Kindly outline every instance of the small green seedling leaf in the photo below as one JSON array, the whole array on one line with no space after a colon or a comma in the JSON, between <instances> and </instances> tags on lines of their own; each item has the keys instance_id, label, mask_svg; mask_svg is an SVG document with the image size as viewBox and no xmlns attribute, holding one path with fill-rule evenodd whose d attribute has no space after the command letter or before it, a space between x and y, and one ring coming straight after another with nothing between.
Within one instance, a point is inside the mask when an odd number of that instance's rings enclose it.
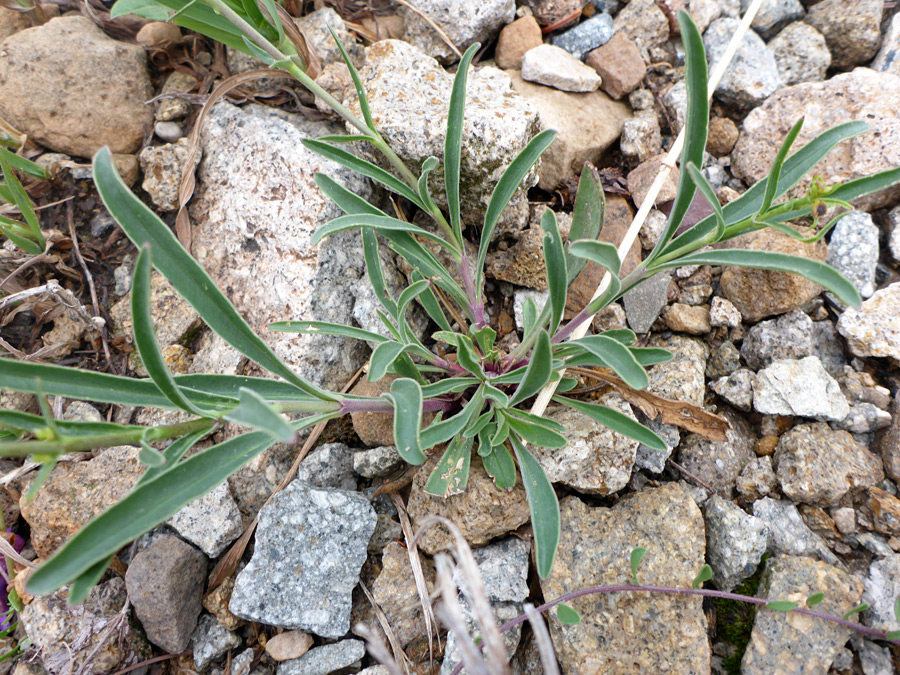
<instances>
[{"instance_id":1,"label":"small green seedling leaf","mask_svg":"<svg viewBox=\"0 0 900 675\"><path fill-rule=\"evenodd\" d=\"M630 567L632 576L628 583L635 585L639 584L637 573L640 565L647 551L646 547L635 547L630 554Z\"/></svg>"},{"instance_id":2,"label":"small green seedling leaf","mask_svg":"<svg viewBox=\"0 0 900 675\"><path fill-rule=\"evenodd\" d=\"M521 383L509 402L509 406L515 406L540 391L548 382L552 372L552 358L550 336L546 331L540 331L531 358Z\"/></svg>"},{"instance_id":3,"label":"small green seedling leaf","mask_svg":"<svg viewBox=\"0 0 900 675\"><path fill-rule=\"evenodd\" d=\"M295 443L297 439L297 434L293 427L262 397L254 391L248 388L240 388L239 393L239 405L223 417L229 421L249 426L253 429L263 431L276 440L287 443Z\"/></svg>"},{"instance_id":4,"label":"small green seedling leaf","mask_svg":"<svg viewBox=\"0 0 900 675\"><path fill-rule=\"evenodd\" d=\"M572 607L564 603L560 603L557 607L557 617L562 624L571 626L579 624L582 619L581 615Z\"/></svg>"},{"instance_id":5,"label":"small green seedling leaf","mask_svg":"<svg viewBox=\"0 0 900 675\"><path fill-rule=\"evenodd\" d=\"M703 583L712 579L713 575L712 568L707 564L705 564L694 579L692 583L692 588L697 589L701 588Z\"/></svg>"},{"instance_id":6,"label":"small green seedling leaf","mask_svg":"<svg viewBox=\"0 0 900 675\"><path fill-rule=\"evenodd\" d=\"M505 445L501 444L492 447L490 452L482 457L482 462L486 472L492 477L497 488L507 490L512 489L516 482L516 474L515 463L508 449Z\"/></svg>"},{"instance_id":7,"label":"small green seedling leaf","mask_svg":"<svg viewBox=\"0 0 900 675\"><path fill-rule=\"evenodd\" d=\"M843 617L844 620L849 620L850 617L854 615L862 612L868 609L869 607L868 603L861 603L855 607L844 614Z\"/></svg>"},{"instance_id":8,"label":"small green seedling leaf","mask_svg":"<svg viewBox=\"0 0 900 675\"><path fill-rule=\"evenodd\" d=\"M900 630L890 632L885 635L885 639L891 641L895 641L900 640Z\"/></svg>"},{"instance_id":9,"label":"small green seedling leaf","mask_svg":"<svg viewBox=\"0 0 900 675\"><path fill-rule=\"evenodd\" d=\"M824 600L825 596L824 592L818 592L809 596L806 601L806 605L810 609L819 604Z\"/></svg>"},{"instance_id":10,"label":"small green seedling leaf","mask_svg":"<svg viewBox=\"0 0 900 675\"><path fill-rule=\"evenodd\" d=\"M774 601L766 604L765 608L775 611L784 612L789 612L795 609L799 606L799 603L791 601Z\"/></svg>"}]
</instances>

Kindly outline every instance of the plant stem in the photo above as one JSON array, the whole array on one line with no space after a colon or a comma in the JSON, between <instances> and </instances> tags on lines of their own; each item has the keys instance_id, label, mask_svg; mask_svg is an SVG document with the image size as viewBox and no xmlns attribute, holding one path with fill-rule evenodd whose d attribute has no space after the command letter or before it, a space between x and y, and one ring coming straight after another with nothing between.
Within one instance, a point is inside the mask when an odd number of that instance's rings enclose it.
<instances>
[{"instance_id":1,"label":"plant stem","mask_svg":"<svg viewBox=\"0 0 900 675\"><path fill-rule=\"evenodd\" d=\"M286 402L276 402L272 404L280 413L310 413L314 414L321 413L338 412L341 408L341 403L334 401L288 401Z\"/></svg>"},{"instance_id":2,"label":"plant stem","mask_svg":"<svg viewBox=\"0 0 900 675\"><path fill-rule=\"evenodd\" d=\"M393 405L385 399L377 398L348 399L343 399L340 411L341 414L345 414L359 412L382 413L393 413L394 409ZM422 407L422 413L431 412L448 411L454 408L458 405L455 401L440 399L430 399L423 402Z\"/></svg>"}]
</instances>

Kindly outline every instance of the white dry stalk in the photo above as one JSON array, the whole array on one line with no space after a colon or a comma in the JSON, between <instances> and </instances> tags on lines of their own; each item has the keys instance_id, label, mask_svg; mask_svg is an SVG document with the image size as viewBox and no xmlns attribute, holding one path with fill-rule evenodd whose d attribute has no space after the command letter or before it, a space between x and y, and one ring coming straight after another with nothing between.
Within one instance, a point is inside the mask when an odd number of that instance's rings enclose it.
<instances>
[{"instance_id":1,"label":"white dry stalk","mask_svg":"<svg viewBox=\"0 0 900 675\"><path fill-rule=\"evenodd\" d=\"M655 203L656 198L669 174L674 168L685 141L685 127L683 127L665 157L658 173L617 251L620 262L624 260L633 245L646 218ZM753 0L747 10L727 47L726 51L709 78L708 85L708 97L711 98L764 0ZM541 391L531 409L532 414L542 416L557 388L561 378L547 384ZM570 339L579 339L586 334L596 313L583 321L571 334ZM610 272L606 271L591 300L592 301L606 291L610 282Z\"/></svg>"}]
</instances>

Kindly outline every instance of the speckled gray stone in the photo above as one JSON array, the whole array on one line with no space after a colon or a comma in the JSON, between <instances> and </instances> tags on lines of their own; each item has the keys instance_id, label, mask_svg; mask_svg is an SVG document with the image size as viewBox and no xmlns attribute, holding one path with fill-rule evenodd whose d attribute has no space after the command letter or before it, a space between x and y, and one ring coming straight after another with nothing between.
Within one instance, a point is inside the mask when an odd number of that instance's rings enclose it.
<instances>
[{"instance_id":1,"label":"speckled gray stone","mask_svg":"<svg viewBox=\"0 0 900 675\"><path fill-rule=\"evenodd\" d=\"M398 6L397 10L404 20L406 27L405 39L427 54L442 61L454 61L458 59L444 40L418 12L422 13L439 26L461 53L475 42L485 43L497 34L502 27L512 22L515 17L515 0L417 0L414 4L417 11L405 6Z\"/></svg>"},{"instance_id":2,"label":"speckled gray stone","mask_svg":"<svg viewBox=\"0 0 900 675\"><path fill-rule=\"evenodd\" d=\"M845 418L849 411L849 405L838 384L824 369L816 356L810 356L799 360L784 359L778 360L759 372L753 384L754 394L753 406L759 413L806 417L820 420L839 421Z\"/></svg>"},{"instance_id":3,"label":"speckled gray stone","mask_svg":"<svg viewBox=\"0 0 900 675\"><path fill-rule=\"evenodd\" d=\"M647 333L667 303L668 289L671 279L671 272L664 271L659 273L627 292L623 297L623 303L625 308L628 324L633 331L640 334Z\"/></svg>"},{"instance_id":4,"label":"speckled gray stone","mask_svg":"<svg viewBox=\"0 0 900 675\"><path fill-rule=\"evenodd\" d=\"M770 455L751 459L745 466L736 480L735 485L737 492L747 500L753 502L771 493L777 486L777 478L774 472Z\"/></svg>"},{"instance_id":5,"label":"speckled gray stone","mask_svg":"<svg viewBox=\"0 0 900 675\"><path fill-rule=\"evenodd\" d=\"M311 486L322 488L333 488L352 491L357 489L357 481L352 468L352 450L346 445L342 443L328 443L318 447L305 458L297 471L296 478L305 482Z\"/></svg>"},{"instance_id":6,"label":"speckled gray stone","mask_svg":"<svg viewBox=\"0 0 900 675\"><path fill-rule=\"evenodd\" d=\"M788 25L767 44L774 55L780 77L784 85L788 86L804 82L815 82L824 80L831 61L831 55L827 47L825 39L816 29L804 22L798 22Z\"/></svg>"},{"instance_id":7,"label":"speckled gray stone","mask_svg":"<svg viewBox=\"0 0 900 675\"><path fill-rule=\"evenodd\" d=\"M894 613L894 606L900 594L900 554L894 554L872 561L865 582L863 601L869 604L869 609L863 613L862 620L865 625L888 632L900 630L900 625Z\"/></svg>"},{"instance_id":8,"label":"speckled gray stone","mask_svg":"<svg viewBox=\"0 0 900 675\"><path fill-rule=\"evenodd\" d=\"M366 557L366 546L375 528L376 514L368 500L359 493L311 487L303 481L293 480L285 490L274 496L269 504L260 511L254 555L242 572L237 576L229 607L234 614L243 618L285 628L305 630L327 638L342 637L350 628L351 592L358 582L360 569Z\"/></svg>"},{"instance_id":9,"label":"speckled gray stone","mask_svg":"<svg viewBox=\"0 0 900 675\"><path fill-rule=\"evenodd\" d=\"M857 356L889 357L900 362L900 283L894 283L875 292L868 300L864 301L860 309L848 308L841 316L837 324L838 332L843 335L851 352Z\"/></svg>"},{"instance_id":10,"label":"speckled gray stone","mask_svg":"<svg viewBox=\"0 0 900 675\"><path fill-rule=\"evenodd\" d=\"M654 47L664 43L670 38L670 27L668 18L659 5L655 0L631 0L616 14L613 24L616 33L623 34L637 45L645 62L650 63L649 51Z\"/></svg>"},{"instance_id":11,"label":"speckled gray stone","mask_svg":"<svg viewBox=\"0 0 900 675\"><path fill-rule=\"evenodd\" d=\"M750 370L742 368L709 384L710 388L725 401L741 410L748 412L752 406L753 393L752 388L753 374Z\"/></svg>"},{"instance_id":12,"label":"speckled gray stone","mask_svg":"<svg viewBox=\"0 0 900 675\"><path fill-rule=\"evenodd\" d=\"M473 550L473 556L479 568L487 599L492 602L523 602L529 594L527 580L530 545L527 541L513 537ZM466 578L457 571L454 575L454 580L463 592L468 592Z\"/></svg>"},{"instance_id":13,"label":"speckled gray stone","mask_svg":"<svg viewBox=\"0 0 900 675\"><path fill-rule=\"evenodd\" d=\"M198 547L210 558L216 558L235 540L241 535L243 530L240 511L232 497L227 480L203 496L189 503L168 520L167 524L177 531L180 535Z\"/></svg>"},{"instance_id":14,"label":"speckled gray stone","mask_svg":"<svg viewBox=\"0 0 900 675\"><path fill-rule=\"evenodd\" d=\"M889 413L868 402L850 404L850 411L847 416L837 424L838 427L854 434L860 434L871 433L890 426L892 418Z\"/></svg>"},{"instance_id":15,"label":"speckled gray stone","mask_svg":"<svg viewBox=\"0 0 900 675\"><path fill-rule=\"evenodd\" d=\"M635 164L639 164L662 152L662 138L659 123L655 113L650 114L640 114L625 120L620 141L620 148L624 156Z\"/></svg>"},{"instance_id":16,"label":"speckled gray stone","mask_svg":"<svg viewBox=\"0 0 900 675\"><path fill-rule=\"evenodd\" d=\"M648 370L649 380L648 391L667 398L702 406L705 393L705 372L706 362L709 352L707 345L698 339L675 335L667 339L654 337L650 342L651 346L666 349L673 354L673 359L665 363L654 365Z\"/></svg>"},{"instance_id":17,"label":"speckled gray stone","mask_svg":"<svg viewBox=\"0 0 900 675\"><path fill-rule=\"evenodd\" d=\"M365 657L365 643L360 640L348 639L314 648L310 650L300 658L279 663L276 671L277 675L325 675L350 666Z\"/></svg>"},{"instance_id":18,"label":"speckled gray stone","mask_svg":"<svg viewBox=\"0 0 900 675\"><path fill-rule=\"evenodd\" d=\"M562 48L551 44L542 44L526 52L522 59L521 75L524 80L570 92L590 92L600 88L601 78L594 69L586 65Z\"/></svg>"},{"instance_id":19,"label":"speckled gray stone","mask_svg":"<svg viewBox=\"0 0 900 675\"><path fill-rule=\"evenodd\" d=\"M194 665L197 669L202 671L208 664L225 654L228 650L232 650L241 646L241 640L236 633L227 630L212 616L204 613L192 635L192 645Z\"/></svg>"},{"instance_id":20,"label":"speckled gray stone","mask_svg":"<svg viewBox=\"0 0 900 675\"><path fill-rule=\"evenodd\" d=\"M809 356L813 353L813 323L807 314L799 310L795 310L775 319L763 321L750 328L741 346L741 355L747 365L754 370L765 368L778 359L799 359Z\"/></svg>"},{"instance_id":21,"label":"speckled gray stone","mask_svg":"<svg viewBox=\"0 0 900 675\"><path fill-rule=\"evenodd\" d=\"M774 554L785 554L791 556L817 556L829 563L837 563L837 558L832 554L824 540L816 534L804 523L796 506L788 500L777 500L767 497L755 501L753 505L753 515L763 521L768 528L767 551Z\"/></svg>"},{"instance_id":22,"label":"speckled gray stone","mask_svg":"<svg viewBox=\"0 0 900 675\"><path fill-rule=\"evenodd\" d=\"M681 434L677 426L665 424L656 420L651 420L639 411L635 411L636 419L659 435L666 447L664 453L658 450L642 444L638 445L634 464L638 467L657 474L662 472L666 466L666 462L680 442Z\"/></svg>"},{"instance_id":23,"label":"speckled gray stone","mask_svg":"<svg viewBox=\"0 0 900 675\"><path fill-rule=\"evenodd\" d=\"M870 214L859 211L852 211L839 221L832 232L828 247L827 263L836 269L852 282L864 299L870 297L875 291L875 277L879 254L879 229L873 222Z\"/></svg>"},{"instance_id":24,"label":"speckled gray stone","mask_svg":"<svg viewBox=\"0 0 900 675\"><path fill-rule=\"evenodd\" d=\"M405 463L394 446L380 446L354 452L352 456L352 466L355 473L366 478L371 478L387 475Z\"/></svg>"},{"instance_id":25,"label":"speckled gray stone","mask_svg":"<svg viewBox=\"0 0 900 675\"><path fill-rule=\"evenodd\" d=\"M713 580L719 590L729 591L754 573L762 556L766 552L768 531L764 522L754 516L748 514L735 504L714 494L707 502L703 509L706 528L707 552L707 560L713 571Z\"/></svg>"},{"instance_id":26,"label":"speckled gray stone","mask_svg":"<svg viewBox=\"0 0 900 675\"><path fill-rule=\"evenodd\" d=\"M839 335L833 322L829 320L813 322L813 355L817 356L828 374L836 378L847 364L843 341Z\"/></svg>"},{"instance_id":27,"label":"speckled gray stone","mask_svg":"<svg viewBox=\"0 0 900 675\"><path fill-rule=\"evenodd\" d=\"M740 353L731 340L726 340L717 347L711 350L706 366L706 376L711 379L716 379L729 375L737 370L741 367L740 357Z\"/></svg>"},{"instance_id":28,"label":"speckled gray stone","mask_svg":"<svg viewBox=\"0 0 900 675\"><path fill-rule=\"evenodd\" d=\"M629 555L633 548L644 545L648 550L640 566L639 577L643 583L689 586L704 562L705 541L702 515L688 492L677 483L665 483L660 487L645 490L622 499L610 508L590 507L573 496L561 500L561 538L556 560L550 575L541 582L544 598L555 598L566 592L595 585L624 584L630 578ZM569 602L586 619L576 626L563 626L552 611L547 618L551 634L563 672L597 673L616 672L618 664L628 663L628 672L709 673L710 652L705 619L699 599L649 594L618 593L587 596Z\"/></svg>"},{"instance_id":29,"label":"speckled gray stone","mask_svg":"<svg viewBox=\"0 0 900 675\"><path fill-rule=\"evenodd\" d=\"M866 63L876 55L881 41L880 25L884 7L882 0L825 0L810 7L805 21L817 29L824 35L832 55L832 67L845 68Z\"/></svg>"},{"instance_id":30,"label":"speckled gray stone","mask_svg":"<svg viewBox=\"0 0 900 675\"><path fill-rule=\"evenodd\" d=\"M613 20L609 14L601 12L551 39L551 44L567 51L579 60L583 61L588 52L606 43L614 35Z\"/></svg>"},{"instance_id":31,"label":"speckled gray stone","mask_svg":"<svg viewBox=\"0 0 900 675\"><path fill-rule=\"evenodd\" d=\"M726 432L727 440L719 442L709 440L697 434L689 434L682 441L678 449L678 463L691 473L715 489L727 491L731 490L745 465L754 457L753 448L756 438L753 428L741 417L728 410L721 413L729 423L730 429Z\"/></svg>"},{"instance_id":32,"label":"speckled gray stone","mask_svg":"<svg viewBox=\"0 0 900 675\"><path fill-rule=\"evenodd\" d=\"M531 450L552 482L561 483L581 492L602 495L612 494L625 487L630 477L638 442L614 431L574 409L561 405L548 411L545 416L563 425L568 442L564 448L552 449L534 445ZM611 393L594 402L613 409L634 419L630 406L617 394Z\"/></svg>"},{"instance_id":33,"label":"speckled gray stone","mask_svg":"<svg viewBox=\"0 0 900 675\"><path fill-rule=\"evenodd\" d=\"M825 674L851 635L850 630L836 624L819 621L810 617L764 609L758 609L749 644L742 660L740 672L744 675L769 675L776 673L787 675ZM815 609L839 617L858 604L863 590L861 581L851 574L835 566L807 558L779 556L768 561L760 585L758 595L772 601L794 601L803 604L811 594L823 591L826 597Z\"/></svg>"},{"instance_id":34,"label":"speckled gray stone","mask_svg":"<svg viewBox=\"0 0 900 675\"><path fill-rule=\"evenodd\" d=\"M751 24L751 28L762 37L767 40L776 34L782 27L791 22L800 20L806 14L800 0L764 0ZM741 13L746 12L752 0L741 0Z\"/></svg>"},{"instance_id":35,"label":"speckled gray stone","mask_svg":"<svg viewBox=\"0 0 900 675\"><path fill-rule=\"evenodd\" d=\"M882 44L878 53L871 66L874 70L891 72L895 74L900 74L900 15L896 14L892 18L887 28L882 37Z\"/></svg>"},{"instance_id":36,"label":"speckled gray stone","mask_svg":"<svg viewBox=\"0 0 900 675\"><path fill-rule=\"evenodd\" d=\"M774 55L755 32L749 29L717 88L715 94L723 102L746 110L757 106L772 94L782 85ZM710 62L710 70L714 69L724 53L739 23L736 19L722 18L712 23L704 35L704 43Z\"/></svg>"}]
</instances>

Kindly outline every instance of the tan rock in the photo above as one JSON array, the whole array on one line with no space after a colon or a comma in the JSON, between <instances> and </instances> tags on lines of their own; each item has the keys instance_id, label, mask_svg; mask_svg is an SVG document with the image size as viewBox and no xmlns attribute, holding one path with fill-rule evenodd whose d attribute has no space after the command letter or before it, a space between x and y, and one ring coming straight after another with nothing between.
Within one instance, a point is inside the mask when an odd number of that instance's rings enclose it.
<instances>
[{"instance_id":1,"label":"tan rock","mask_svg":"<svg viewBox=\"0 0 900 675\"><path fill-rule=\"evenodd\" d=\"M819 31L825 38L832 57L832 67L845 68L866 63L875 56L881 43L881 33L880 26L885 4L880 0L824 0L809 8L805 22Z\"/></svg>"},{"instance_id":2,"label":"tan rock","mask_svg":"<svg viewBox=\"0 0 900 675\"><path fill-rule=\"evenodd\" d=\"M704 305L698 306L692 306L681 303L673 303L663 313L663 318L669 328L674 331L695 335L706 335L711 329L709 307Z\"/></svg>"},{"instance_id":3,"label":"tan rock","mask_svg":"<svg viewBox=\"0 0 900 675\"><path fill-rule=\"evenodd\" d=\"M614 20L614 28L616 33L622 33L634 42L638 47L642 56L649 63L649 50L653 47L667 41L670 34L670 26L668 18L656 0L631 0L616 16Z\"/></svg>"},{"instance_id":4,"label":"tan rock","mask_svg":"<svg viewBox=\"0 0 900 675\"><path fill-rule=\"evenodd\" d=\"M32 25L26 13L15 11L4 7L0 7L0 42L14 34L31 27Z\"/></svg>"},{"instance_id":5,"label":"tan rock","mask_svg":"<svg viewBox=\"0 0 900 675\"><path fill-rule=\"evenodd\" d=\"M877 531L890 536L900 535L900 500L886 492L876 487L870 487L869 492L869 500L867 505L872 514L872 521Z\"/></svg>"},{"instance_id":6,"label":"tan rock","mask_svg":"<svg viewBox=\"0 0 900 675\"><path fill-rule=\"evenodd\" d=\"M538 110L542 127L555 129L558 133L554 142L542 156L538 186L549 191L563 183L579 176L586 161L599 165L605 151L619 138L624 122L630 115L629 106L614 101L602 91L583 93L564 92L524 81L518 71L505 71L511 78L513 89Z\"/></svg>"},{"instance_id":7,"label":"tan rock","mask_svg":"<svg viewBox=\"0 0 900 675\"><path fill-rule=\"evenodd\" d=\"M523 55L529 50L542 44L543 38L540 26L534 16L524 16L503 28L500 33L495 51L495 62L499 68L516 70L520 69Z\"/></svg>"},{"instance_id":8,"label":"tan rock","mask_svg":"<svg viewBox=\"0 0 900 675\"><path fill-rule=\"evenodd\" d=\"M732 150L739 137L739 131L736 124L728 118L722 117L713 117L710 121L708 133L707 146L707 150L713 155L717 157L721 157L729 154Z\"/></svg>"},{"instance_id":9,"label":"tan rock","mask_svg":"<svg viewBox=\"0 0 900 675\"><path fill-rule=\"evenodd\" d=\"M540 24L546 26L553 24L569 16L576 11L580 11L585 3L581 0L526 0L526 4L530 7L533 12L535 17Z\"/></svg>"},{"instance_id":10,"label":"tan rock","mask_svg":"<svg viewBox=\"0 0 900 675\"><path fill-rule=\"evenodd\" d=\"M662 154L651 158L639 165L627 175L626 179L633 203L638 207L642 204L660 170L664 156ZM677 168L670 171L655 201L657 205L674 199L677 192L679 173Z\"/></svg>"},{"instance_id":11,"label":"tan rock","mask_svg":"<svg viewBox=\"0 0 900 675\"><path fill-rule=\"evenodd\" d=\"M51 149L83 157L92 157L97 150L106 145L115 153L132 153L138 150L152 122L152 109L143 103L153 95L143 48L114 40L106 36L90 19L78 15L54 19L41 26L20 32L6 39L0 52L0 116L36 141Z\"/></svg>"},{"instance_id":12,"label":"tan rock","mask_svg":"<svg viewBox=\"0 0 900 675\"><path fill-rule=\"evenodd\" d=\"M215 617L216 619L226 630L233 631L244 625L246 621L235 615L229 610L228 606L234 586L234 576L232 575L216 588L208 593L203 599L203 607Z\"/></svg>"},{"instance_id":13,"label":"tan rock","mask_svg":"<svg viewBox=\"0 0 900 675\"><path fill-rule=\"evenodd\" d=\"M587 65L595 69L602 79L601 89L618 101L639 86L646 72L646 65L636 44L623 33L616 33L608 42L589 53L585 61Z\"/></svg>"},{"instance_id":14,"label":"tan rock","mask_svg":"<svg viewBox=\"0 0 900 675\"><path fill-rule=\"evenodd\" d=\"M439 458L435 456L417 472L414 478L407 508L417 531L419 521L429 515L441 515L454 522L471 545L478 546L486 543L496 537L514 530L529 520L530 514L524 488L519 481L511 491L498 489L484 469L479 458L473 458L467 488L462 494L444 498L432 496L424 492L424 487ZM453 537L439 525L427 531L420 543L421 549L430 554L452 547Z\"/></svg>"},{"instance_id":15,"label":"tan rock","mask_svg":"<svg viewBox=\"0 0 900 675\"><path fill-rule=\"evenodd\" d=\"M122 179L128 187L132 187L136 183L139 176L139 166L138 159L135 155L129 154L114 154L113 157L114 164Z\"/></svg>"},{"instance_id":16,"label":"tan rock","mask_svg":"<svg viewBox=\"0 0 900 675\"><path fill-rule=\"evenodd\" d=\"M351 418L354 430L365 445L373 447L394 445L393 424L393 413L353 412ZM370 382L364 377L351 389L349 393L356 396L378 397L383 393L389 392L391 383L397 376L388 375L376 382Z\"/></svg>"},{"instance_id":17,"label":"tan rock","mask_svg":"<svg viewBox=\"0 0 900 675\"><path fill-rule=\"evenodd\" d=\"M798 308L818 295L822 290L819 285L796 274L749 268L727 267L723 270L720 280L721 293L741 312L744 321L754 322L769 316L783 314ZM765 229L734 240L728 248L742 248L783 253L824 261L826 256L826 248L823 241L815 244L804 243L772 229Z\"/></svg>"},{"instance_id":18,"label":"tan rock","mask_svg":"<svg viewBox=\"0 0 900 675\"><path fill-rule=\"evenodd\" d=\"M182 35L180 28L175 24L167 22L151 22L146 24L140 29L135 37L137 44L144 46L152 46L170 42L175 42L181 39Z\"/></svg>"},{"instance_id":19,"label":"tan rock","mask_svg":"<svg viewBox=\"0 0 900 675\"><path fill-rule=\"evenodd\" d=\"M289 660L299 658L305 654L313 644L313 639L308 633L298 630L293 630L281 633L267 640L265 647L266 653L276 661L280 662Z\"/></svg>"},{"instance_id":20,"label":"tan rock","mask_svg":"<svg viewBox=\"0 0 900 675\"><path fill-rule=\"evenodd\" d=\"M172 97L174 98L165 98L159 101L155 115L156 121L170 121L186 117L191 111L191 104L183 99ZM187 93L197 86L198 81L195 75L175 70L167 78L159 94Z\"/></svg>"}]
</instances>

